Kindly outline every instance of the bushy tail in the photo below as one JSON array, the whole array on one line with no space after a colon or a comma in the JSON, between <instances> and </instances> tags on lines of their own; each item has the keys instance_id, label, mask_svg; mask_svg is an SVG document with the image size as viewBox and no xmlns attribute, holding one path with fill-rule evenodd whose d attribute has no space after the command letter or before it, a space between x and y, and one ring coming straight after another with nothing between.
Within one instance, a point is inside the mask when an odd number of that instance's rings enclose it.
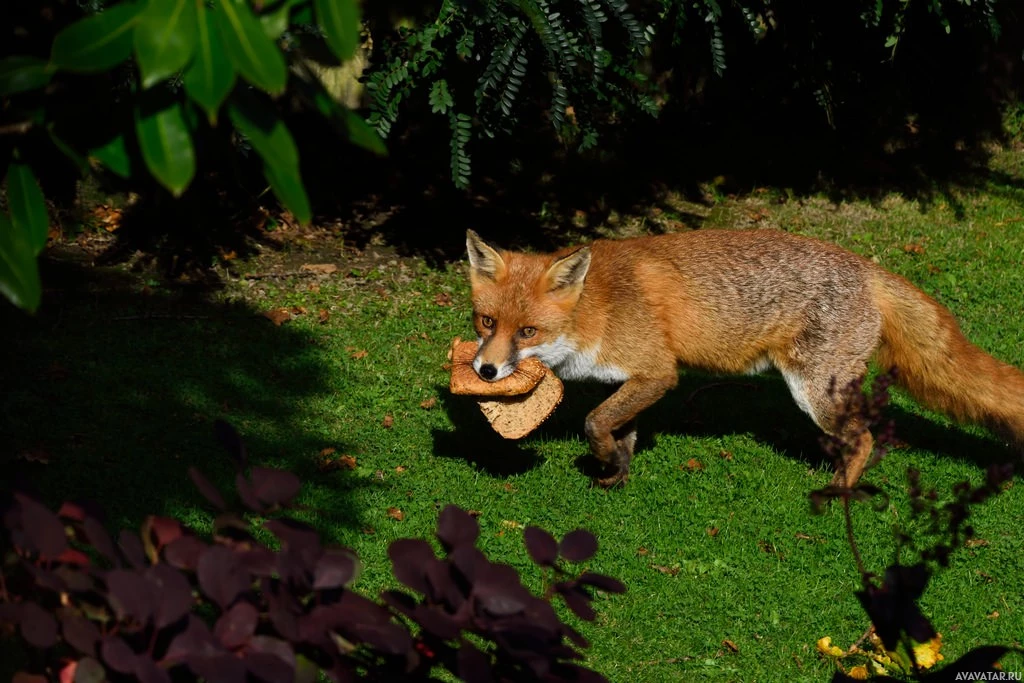
<instances>
[{"instance_id":1,"label":"bushy tail","mask_svg":"<svg viewBox=\"0 0 1024 683\"><path fill-rule=\"evenodd\" d=\"M963 422L975 423L986 427L1024 452L1024 372L992 357L966 339L951 313L903 278L881 271L874 281L875 299L882 313L882 341L877 358L884 369L896 366L898 382L923 404Z\"/></svg>"}]
</instances>

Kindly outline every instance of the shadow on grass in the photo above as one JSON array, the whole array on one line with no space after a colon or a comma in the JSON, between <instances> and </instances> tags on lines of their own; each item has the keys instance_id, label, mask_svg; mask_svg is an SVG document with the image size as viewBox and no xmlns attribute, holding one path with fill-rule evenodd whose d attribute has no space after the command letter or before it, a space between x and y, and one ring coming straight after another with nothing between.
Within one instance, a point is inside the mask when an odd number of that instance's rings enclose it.
<instances>
[{"instance_id":1,"label":"shadow on grass","mask_svg":"<svg viewBox=\"0 0 1024 683\"><path fill-rule=\"evenodd\" d=\"M276 327L248 306L215 304L206 290L177 289L152 292L131 275L64 260L44 260L45 301L34 318L5 305L0 313L8 348L0 365L0 436L2 440L0 486L24 477L52 504L71 497L100 503L111 527L136 526L147 513L191 517L196 509L210 509L186 475L190 465L199 468L226 494L234 494L232 463L213 436L213 421L221 417L234 425L244 438L252 463L290 469L305 483L302 501L322 511L321 518L351 526L357 516L337 491L323 492L327 478L315 468L318 454L327 444L307 426L307 399L328 391L327 374L310 335L286 326Z\"/></svg>"},{"instance_id":2,"label":"shadow on grass","mask_svg":"<svg viewBox=\"0 0 1024 683\"><path fill-rule=\"evenodd\" d=\"M817 470L832 468L820 444L822 432L795 404L784 382L779 376L719 377L684 373L678 386L640 416L635 458L644 458L659 433L707 438L747 434L755 441ZM472 462L492 476L501 477L526 471L541 463L529 440L522 443L502 440L488 426L470 399L454 397L442 388L443 405L455 425L454 432L435 432L435 454L445 456L457 453L473 453ZM940 423L891 405L887 414L895 423L895 434L902 444L983 468L991 464L1018 461L1012 450L994 439ZM592 477L600 473L596 461L589 455L582 435L586 414L612 393L614 387L590 384L566 383L565 398L552 417L538 428L532 438L553 439L579 439L581 454L575 465L585 476ZM892 457L899 457L898 447Z\"/></svg>"}]
</instances>

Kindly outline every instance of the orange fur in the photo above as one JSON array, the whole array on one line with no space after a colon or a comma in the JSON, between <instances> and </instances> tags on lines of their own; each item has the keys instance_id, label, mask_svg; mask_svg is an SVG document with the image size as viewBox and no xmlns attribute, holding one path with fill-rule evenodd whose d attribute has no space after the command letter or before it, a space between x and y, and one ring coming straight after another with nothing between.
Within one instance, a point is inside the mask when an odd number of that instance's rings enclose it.
<instances>
[{"instance_id":1,"label":"orange fur","mask_svg":"<svg viewBox=\"0 0 1024 683\"><path fill-rule=\"evenodd\" d=\"M551 254L528 254L495 250L471 232L467 235L475 326L481 342L473 367L486 380L502 379L525 357L538 357L564 379L596 380L622 385L587 417L586 431L593 454L614 469L606 484L625 480L635 441L635 417L678 382L678 369L688 367L723 373L757 372L773 366L783 374L798 405L828 433L839 429L834 388L862 376L874 355L884 367L898 366L899 380L917 399L958 419L983 424L1024 448L1024 374L982 352L963 337L949 312L905 280L856 255L828 243L775 231L721 231L709 230L616 241L599 240L587 246ZM853 485L872 451L872 439L857 436L858 424L846 424L859 446L836 475L836 484Z\"/></svg>"}]
</instances>

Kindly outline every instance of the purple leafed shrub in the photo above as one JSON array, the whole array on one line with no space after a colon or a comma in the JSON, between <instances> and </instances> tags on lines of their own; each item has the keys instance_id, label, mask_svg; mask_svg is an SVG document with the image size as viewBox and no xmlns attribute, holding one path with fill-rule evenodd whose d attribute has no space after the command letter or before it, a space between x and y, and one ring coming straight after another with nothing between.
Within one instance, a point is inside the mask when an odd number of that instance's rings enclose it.
<instances>
[{"instance_id":1,"label":"purple leafed shrub","mask_svg":"<svg viewBox=\"0 0 1024 683\"><path fill-rule=\"evenodd\" d=\"M431 675L444 668L466 681L601 681L605 678L580 664L588 641L560 618L551 603L557 595L581 619L593 620L593 589L617 593L626 588L616 579L586 571L572 575L564 564L588 561L598 549L594 535L578 529L558 541L540 528L528 527L524 537L529 555L552 582L540 598L524 587L515 568L489 560L475 545L480 529L474 517L452 505L441 511L436 535L445 553L440 559L426 540L398 539L388 548L396 579L412 592L386 591L377 602L348 588L360 563L351 550L322 547L317 532L302 522L275 515L261 525L278 540L275 549L258 540L249 521L228 510L222 494L196 469L188 472L201 493L218 511L212 541L200 538L174 519L150 515L137 533L123 530L116 540L109 535L95 510L86 504L64 503L56 513L27 494L15 493L0 503L4 531L0 546L4 562L0 576L0 635L16 631L28 646L30 670L17 673L19 680L171 682L198 678L227 683L247 681L314 681L320 670L332 680L434 680ZM288 508L300 489L300 479L288 472L248 465L244 444L231 426L218 422L216 432L237 463L236 489L243 506L261 518Z\"/></svg>"}]
</instances>

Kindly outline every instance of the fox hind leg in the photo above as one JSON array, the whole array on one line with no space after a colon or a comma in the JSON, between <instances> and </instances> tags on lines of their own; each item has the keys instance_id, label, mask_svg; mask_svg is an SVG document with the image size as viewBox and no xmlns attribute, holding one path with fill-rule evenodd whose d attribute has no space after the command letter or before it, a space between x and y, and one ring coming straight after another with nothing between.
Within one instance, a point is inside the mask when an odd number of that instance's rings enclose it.
<instances>
[{"instance_id":1,"label":"fox hind leg","mask_svg":"<svg viewBox=\"0 0 1024 683\"><path fill-rule=\"evenodd\" d=\"M831 486L848 488L854 486L861 476L874 448L874 439L863 420L855 415L844 415L844 389L853 382L859 383L866 375L867 363L859 363L845 371L834 374L824 371L806 373L790 370L783 370L783 375L797 404L804 410L825 433L840 438L845 445L842 460L837 463L837 469L831 482Z\"/></svg>"}]
</instances>

